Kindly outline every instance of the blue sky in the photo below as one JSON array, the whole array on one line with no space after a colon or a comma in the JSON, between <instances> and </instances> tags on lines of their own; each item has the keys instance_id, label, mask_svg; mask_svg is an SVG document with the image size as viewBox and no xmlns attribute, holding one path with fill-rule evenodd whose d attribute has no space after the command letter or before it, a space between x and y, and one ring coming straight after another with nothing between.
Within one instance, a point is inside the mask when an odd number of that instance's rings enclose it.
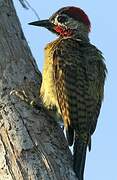
<instances>
[{"instance_id":1,"label":"blue sky","mask_svg":"<svg viewBox=\"0 0 117 180\"><path fill-rule=\"evenodd\" d=\"M92 43L98 47L103 53L106 60L108 70L108 74L105 86L105 96L103 104L99 118L97 128L95 133L92 139L92 149L90 153L87 153L87 159L85 173L85 180L117 180L116 170L117 172L117 119L116 115L117 109L117 69L116 71L117 63L116 55L117 51L117 4L116 0L106 1L108 0L87 0L89 1L83 0L62 0L58 1L52 0L46 0L40 1L32 0L28 0L31 6L38 12L40 19L48 18L51 14L57 10L62 7L71 5L72 6L78 6L86 11L92 23L92 30L90 34L90 38ZM36 16L34 14L31 10L27 10L23 9L18 0L14 0L18 15L20 20L22 24L22 27L29 45L36 60L39 68L42 72L43 58L43 51L45 44L55 39L57 37L43 28L37 28L29 25L26 23L37 20Z\"/></svg>"}]
</instances>

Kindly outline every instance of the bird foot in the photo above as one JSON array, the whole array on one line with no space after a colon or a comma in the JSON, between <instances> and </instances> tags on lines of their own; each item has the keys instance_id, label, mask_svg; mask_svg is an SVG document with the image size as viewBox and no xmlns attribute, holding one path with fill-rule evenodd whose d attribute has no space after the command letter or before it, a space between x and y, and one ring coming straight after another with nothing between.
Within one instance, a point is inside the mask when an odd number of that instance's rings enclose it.
<instances>
[{"instance_id":1,"label":"bird foot","mask_svg":"<svg viewBox=\"0 0 117 180\"><path fill-rule=\"evenodd\" d=\"M10 95L14 95L21 99L21 100L25 102L29 105L39 110L41 109L41 105L34 100L33 100L29 98L24 90L12 90L10 93Z\"/></svg>"}]
</instances>

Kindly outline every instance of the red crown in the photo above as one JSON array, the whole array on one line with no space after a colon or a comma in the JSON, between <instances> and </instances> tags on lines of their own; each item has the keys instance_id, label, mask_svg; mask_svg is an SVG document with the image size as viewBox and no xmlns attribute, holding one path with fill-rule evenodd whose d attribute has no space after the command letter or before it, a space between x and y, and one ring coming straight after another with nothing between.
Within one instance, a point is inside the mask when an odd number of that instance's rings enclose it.
<instances>
[{"instance_id":1,"label":"red crown","mask_svg":"<svg viewBox=\"0 0 117 180\"><path fill-rule=\"evenodd\" d=\"M73 18L82 22L88 27L88 28L90 32L91 25L90 21L88 17L85 12L81 9L77 7L65 7L61 9L60 8L59 12L64 13L72 17Z\"/></svg>"}]
</instances>

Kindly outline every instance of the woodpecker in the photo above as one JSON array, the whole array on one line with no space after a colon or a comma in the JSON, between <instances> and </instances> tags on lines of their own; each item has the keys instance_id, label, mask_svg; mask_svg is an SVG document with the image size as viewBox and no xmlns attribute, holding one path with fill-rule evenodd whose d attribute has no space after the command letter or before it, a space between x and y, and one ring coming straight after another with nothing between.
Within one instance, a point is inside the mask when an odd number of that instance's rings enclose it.
<instances>
[{"instance_id":1,"label":"woodpecker","mask_svg":"<svg viewBox=\"0 0 117 180\"><path fill-rule=\"evenodd\" d=\"M87 147L91 148L91 136L94 132L97 124L97 120L99 115L104 93L104 87L107 69L104 60L104 58L100 50L97 49L94 45L90 43L89 37L89 33L91 29L91 25L90 21L88 17L84 11L78 7L63 7L53 14L50 18L45 20L41 20L29 23L31 25L39 26L47 28L50 31L58 35L57 39L50 43L45 47L45 59L42 76L42 83L40 93L43 102L46 108L51 110L56 108L58 113L63 120L66 133L67 140L69 146L74 146L73 151L73 168L79 180L83 180L86 155Z\"/></svg>"}]
</instances>

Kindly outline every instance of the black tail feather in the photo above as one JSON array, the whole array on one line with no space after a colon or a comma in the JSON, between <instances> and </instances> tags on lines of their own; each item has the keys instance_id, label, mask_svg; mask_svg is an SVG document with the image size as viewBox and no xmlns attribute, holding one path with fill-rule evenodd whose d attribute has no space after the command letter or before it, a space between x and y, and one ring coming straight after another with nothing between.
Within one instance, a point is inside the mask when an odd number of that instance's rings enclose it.
<instances>
[{"instance_id":1,"label":"black tail feather","mask_svg":"<svg viewBox=\"0 0 117 180\"><path fill-rule=\"evenodd\" d=\"M85 143L80 139L76 139L74 143L74 152L73 159L74 157L73 162L73 167L77 177L78 177L78 180L83 180L85 163L86 158L87 144Z\"/></svg>"},{"instance_id":2,"label":"black tail feather","mask_svg":"<svg viewBox=\"0 0 117 180\"><path fill-rule=\"evenodd\" d=\"M68 143L69 146L72 146L73 145L74 135L74 129L70 126L69 125L66 129L66 136Z\"/></svg>"}]
</instances>

